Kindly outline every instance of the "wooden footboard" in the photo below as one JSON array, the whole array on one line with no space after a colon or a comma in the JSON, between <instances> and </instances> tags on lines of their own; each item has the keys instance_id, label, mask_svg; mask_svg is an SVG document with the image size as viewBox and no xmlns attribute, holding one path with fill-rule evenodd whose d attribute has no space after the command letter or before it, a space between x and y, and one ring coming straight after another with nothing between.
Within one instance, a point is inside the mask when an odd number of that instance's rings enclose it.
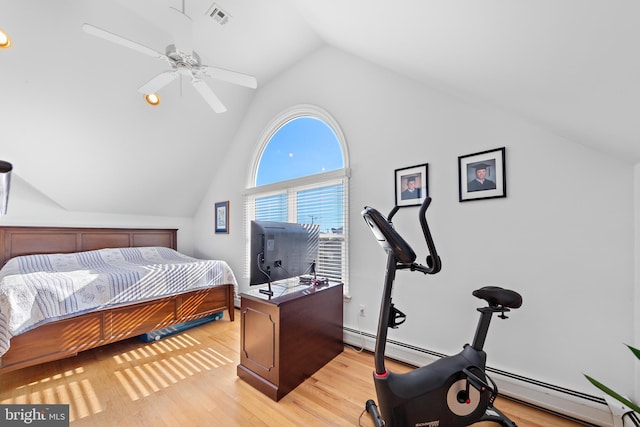
<instances>
[{"instance_id":1,"label":"wooden footboard","mask_svg":"<svg viewBox=\"0 0 640 427\"><path fill-rule=\"evenodd\" d=\"M43 325L11 339L11 348L0 358L0 373L35 365L76 355L78 352L128 338L158 329L228 310L230 322L234 320L234 285L221 285L213 288L191 292L141 303L88 313L80 316Z\"/></svg>"},{"instance_id":2,"label":"wooden footboard","mask_svg":"<svg viewBox=\"0 0 640 427\"><path fill-rule=\"evenodd\" d=\"M11 339L11 347L0 359L0 373L75 355L79 352L169 326L228 310L230 320L234 321L234 285L221 285L210 289L194 291L174 296L94 312L40 326ZM13 256L46 253L66 253L116 247L162 246L177 249L177 229L43 227L9 227L0 227L0 268Z\"/></svg>"}]
</instances>

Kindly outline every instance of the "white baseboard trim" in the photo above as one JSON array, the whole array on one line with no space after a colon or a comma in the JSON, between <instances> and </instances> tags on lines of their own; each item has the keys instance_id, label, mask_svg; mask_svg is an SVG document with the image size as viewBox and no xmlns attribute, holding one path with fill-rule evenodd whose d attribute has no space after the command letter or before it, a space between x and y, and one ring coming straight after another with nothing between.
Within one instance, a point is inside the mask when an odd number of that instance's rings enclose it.
<instances>
[{"instance_id":1,"label":"white baseboard trim","mask_svg":"<svg viewBox=\"0 0 640 427\"><path fill-rule=\"evenodd\" d=\"M493 369L488 366L488 374L495 381L502 396L569 418L587 425L607 427L613 427L613 417L604 399L538 381L506 372ZM415 366L423 366L432 362L443 355L402 343L388 340L386 348L386 356L393 359ZM375 336L357 331L349 328L344 328L343 337L345 344L358 349L362 348L373 353L375 346Z\"/></svg>"}]
</instances>

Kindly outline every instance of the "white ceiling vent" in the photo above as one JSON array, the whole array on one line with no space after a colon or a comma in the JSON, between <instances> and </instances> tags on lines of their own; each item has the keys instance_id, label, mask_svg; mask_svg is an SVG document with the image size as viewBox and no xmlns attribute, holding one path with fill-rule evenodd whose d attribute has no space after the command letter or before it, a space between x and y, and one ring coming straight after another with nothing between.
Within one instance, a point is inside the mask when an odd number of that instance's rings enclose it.
<instances>
[{"instance_id":1,"label":"white ceiling vent","mask_svg":"<svg viewBox=\"0 0 640 427\"><path fill-rule=\"evenodd\" d=\"M230 20L230 16L227 12L223 10L214 2L208 10L207 9L206 15L213 19L216 22L222 26L226 24Z\"/></svg>"}]
</instances>

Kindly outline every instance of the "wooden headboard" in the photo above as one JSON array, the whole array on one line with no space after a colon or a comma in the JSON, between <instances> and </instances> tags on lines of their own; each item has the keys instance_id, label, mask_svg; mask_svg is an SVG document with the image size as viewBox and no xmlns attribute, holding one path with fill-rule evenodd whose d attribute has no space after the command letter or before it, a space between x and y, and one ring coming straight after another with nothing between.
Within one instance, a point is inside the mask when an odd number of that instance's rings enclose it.
<instances>
[{"instance_id":1,"label":"wooden headboard","mask_svg":"<svg viewBox=\"0 0 640 427\"><path fill-rule=\"evenodd\" d=\"M124 247L160 246L177 249L177 229L145 229L123 228L82 228L60 227L21 227L9 226L0 228L0 268L10 259L16 256L43 253L66 253L84 251L106 248Z\"/></svg>"}]
</instances>

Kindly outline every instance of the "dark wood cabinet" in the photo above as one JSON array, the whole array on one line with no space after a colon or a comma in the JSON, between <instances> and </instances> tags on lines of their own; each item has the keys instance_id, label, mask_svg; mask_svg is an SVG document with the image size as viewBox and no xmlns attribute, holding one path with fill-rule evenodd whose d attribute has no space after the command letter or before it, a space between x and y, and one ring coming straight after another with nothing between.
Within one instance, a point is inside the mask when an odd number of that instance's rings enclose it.
<instances>
[{"instance_id":1,"label":"dark wood cabinet","mask_svg":"<svg viewBox=\"0 0 640 427\"><path fill-rule=\"evenodd\" d=\"M339 283L331 283L327 285L298 285L293 287L281 285L271 285L275 295L270 297L255 290L241 294L241 321L240 364L237 368L238 376L275 401L279 400L331 360L343 350L343 285Z\"/></svg>"}]
</instances>

